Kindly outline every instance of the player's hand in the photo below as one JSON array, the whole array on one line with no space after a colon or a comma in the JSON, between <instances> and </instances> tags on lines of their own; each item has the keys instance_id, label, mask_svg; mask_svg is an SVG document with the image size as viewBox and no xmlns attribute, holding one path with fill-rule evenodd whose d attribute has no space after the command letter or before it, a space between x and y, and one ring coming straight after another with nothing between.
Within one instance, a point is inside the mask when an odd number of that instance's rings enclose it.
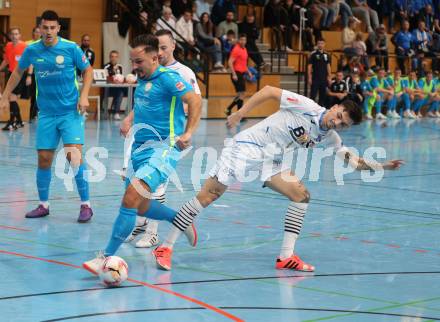
<instances>
[{"instance_id":1,"label":"player's hand","mask_svg":"<svg viewBox=\"0 0 440 322\"><path fill-rule=\"evenodd\" d=\"M238 80L238 78L236 74L233 74L232 77L233 80L236 81Z\"/></svg>"},{"instance_id":2,"label":"player's hand","mask_svg":"<svg viewBox=\"0 0 440 322\"><path fill-rule=\"evenodd\" d=\"M191 139L192 135L189 133L185 133L178 137L178 138L176 143L179 148L183 151L184 150L191 146Z\"/></svg>"},{"instance_id":3,"label":"player's hand","mask_svg":"<svg viewBox=\"0 0 440 322\"><path fill-rule=\"evenodd\" d=\"M382 164L384 170L396 170L400 168L404 163L404 161L402 160L391 160Z\"/></svg>"},{"instance_id":4,"label":"player's hand","mask_svg":"<svg viewBox=\"0 0 440 322\"><path fill-rule=\"evenodd\" d=\"M120 128L120 134L126 138L131 128L132 124L132 123L129 117L125 117L121 123Z\"/></svg>"},{"instance_id":5,"label":"player's hand","mask_svg":"<svg viewBox=\"0 0 440 322\"><path fill-rule=\"evenodd\" d=\"M79 103L79 109L82 115L87 113L87 109L89 106L89 101L87 97L81 97Z\"/></svg>"},{"instance_id":6,"label":"player's hand","mask_svg":"<svg viewBox=\"0 0 440 322\"><path fill-rule=\"evenodd\" d=\"M226 124L228 128L232 128L239 124L242 118L241 114L237 112L236 112L228 116Z\"/></svg>"}]
</instances>

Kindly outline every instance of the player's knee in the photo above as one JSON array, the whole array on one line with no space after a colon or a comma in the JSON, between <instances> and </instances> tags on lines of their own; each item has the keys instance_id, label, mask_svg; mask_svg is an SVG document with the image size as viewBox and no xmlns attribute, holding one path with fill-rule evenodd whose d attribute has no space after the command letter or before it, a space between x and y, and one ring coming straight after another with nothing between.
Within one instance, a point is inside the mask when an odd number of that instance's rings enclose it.
<instances>
[{"instance_id":1,"label":"player's knee","mask_svg":"<svg viewBox=\"0 0 440 322\"><path fill-rule=\"evenodd\" d=\"M38 167L44 169L50 168L51 166L52 160L52 156L51 156L44 154L39 154L38 157Z\"/></svg>"},{"instance_id":2,"label":"player's knee","mask_svg":"<svg viewBox=\"0 0 440 322\"><path fill-rule=\"evenodd\" d=\"M309 203L310 199L310 194L308 190L303 186L301 186L301 188L297 191L294 192L291 197L291 201L299 203Z\"/></svg>"},{"instance_id":3,"label":"player's knee","mask_svg":"<svg viewBox=\"0 0 440 322\"><path fill-rule=\"evenodd\" d=\"M136 208L136 209L140 206L141 200L140 196L136 190L131 186L129 186L124 195L122 202L122 206L126 208Z\"/></svg>"}]
</instances>

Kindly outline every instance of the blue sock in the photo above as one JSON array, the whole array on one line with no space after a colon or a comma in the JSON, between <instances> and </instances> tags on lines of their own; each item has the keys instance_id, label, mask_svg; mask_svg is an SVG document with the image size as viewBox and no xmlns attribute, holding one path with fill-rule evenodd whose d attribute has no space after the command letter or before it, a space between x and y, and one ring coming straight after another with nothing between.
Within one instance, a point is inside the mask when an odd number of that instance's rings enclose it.
<instances>
[{"instance_id":1,"label":"blue sock","mask_svg":"<svg viewBox=\"0 0 440 322\"><path fill-rule=\"evenodd\" d=\"M89 201L89 186L88 182L85 178L85 170L87 170L87 168L85 164L81 164L77 170L77 172L75 176L75 179L77 186L78 191L82 202Z\"/></svg>"},{"instance_id":2,"label":"blue sock","mask_svg":"<svg viewBox=\"0 0 440 322\"><path fill-rule=\"evenodd\" d=\"M389 99L388 106L388 111L395 111L397 103L397 98L394 96L390 101Z\"/></svg>"},{"instance_id":3,"label":"blue sock","mask_svg":"<svg viewBox=\"0 0 440 322\"><path fill-rule=\"evenodd\" d=\"M51 179L51 168L45 169L38 168L37 171L36 176L36 180L39 197L40 201L45 202L49 201L48 200L49 194L49 190Z\"/></svg>"},{"instance_id":4,"label":"blue sock","mask_svg":"<svg viewBox=\"0 0 440 322\"><path fill-rule=\"evenodd\" d=\"M429 110L429 112L436 112L438 107L438 101L435 101L431 103Z\"/></svg>"},{"instance_id":5,"label":"blue sock","mask_svg":"<svg viewBox=\"0 0 440 322\"><path fill-rule=\"evenodd\" d=\"M375 105L376 113L377 114L381 113L381 109L382 105L381 101L376 101Z\"/></svg>"},{"instance_id":6,"label":"blue sock","mask_svg":"<svg viewBox=\"0 0 440 322\"><path fill-rule=\"evenodd\" d=\"M368 102L370 97L369 96L365 96L363 103L363 106L364 114L368 114Z\"/></svg>"},{"instance_id":7,"label":"blue sock","mask_svg":"<svg viewBox=\"0 0 440 322\"><path fill-rule=\"evenodd\" d=\"M104 255L106 256L110 256L114 255L120 246L130 234L133 230L135 226L136 221L137 209L133 208L126 208L121 206L120 209L119 214L114 223L111 237L109 242L105 250Z\"/></svg>"},{"instance_id":8,"label":"blue sock","mask_svg":"<svg viewBox=\"0 0 440 322\"><path fill-rule=\"evenodd\" d=\"M405 108L405 111L409 111L410 109L411 103L410 98L408 94L404 94L402 95Z\"/></svg>"},{"instance_id":9,"label":"blue sock","mask_svg":"<svg viewBox=\"0 0 440 322\"><path fill-rule=\"evenodd\" d=\"M148 218L158 220L165 220L172 223L174 219L178 212L160 203L159 201L155 200L150 200L150 206L148 210L144 213L141 215Z\"/></svg>"}]
</instances>

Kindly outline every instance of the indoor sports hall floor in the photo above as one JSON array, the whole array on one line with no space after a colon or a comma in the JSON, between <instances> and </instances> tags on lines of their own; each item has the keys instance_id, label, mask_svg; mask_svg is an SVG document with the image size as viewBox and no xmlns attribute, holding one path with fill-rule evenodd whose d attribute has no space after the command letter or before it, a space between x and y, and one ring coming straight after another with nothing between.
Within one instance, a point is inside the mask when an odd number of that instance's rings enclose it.
<instances>
[{"instance_id":1,"label":"indoor sports hall floor","mask_svg":"<svg viewBox=\"0 0 440 322\"><path fill-rule=\"evenodd\" d=\"M0 133L0 321L237 321L281 322L312 321L360 322L365 321L440 321L440 123L428 119L420 121L371 122L362 124L342 133L345 145L354 146L362 151L371 145L385 147L388 158L403 158L407 163L399 172L386 173L384 179L377 183L362 182L359 172L345 176L345 185L336 185L333 173L333 161L327 160L322 166L319 182L304 180L313 197L296 250L307 261L317 266L315 274L274 270L274 262L280 247L284 214L288 203L284 198L267 189L262 189L259 182L236 185L198 218L199 244L194 250L181 239L175 247L173 271L157 271L150 250L124 245L118 254L129 263L131 280L119 288L106 288L79 266L105 246L123 193L123 182L112 170L119 170L122 163L123 142L118 133L118 123L106 121L87 123L87 150L96 145L108 149L108 159L100 158L108 170L104 181L90 184L91 200L95 215L90 224L76 224L79 202L76 191L67 192L61 179L53 178L51 188L51 215L43 219L25 220L24 213L38 204L35 183L36 154L34 148L35 123L13 133ZM183 193L171 183L167 196L167 204L175 208L194 195L190 169L193 158L191 153L179 165L178 172L183 188ZM228 133L222 121L202 121L194 142L195 147L210 146L219 151ZM161 238L167 231L170 224L160 224ZM244 127L257 122L251 119Z\"/></svg>"}]
</instances>

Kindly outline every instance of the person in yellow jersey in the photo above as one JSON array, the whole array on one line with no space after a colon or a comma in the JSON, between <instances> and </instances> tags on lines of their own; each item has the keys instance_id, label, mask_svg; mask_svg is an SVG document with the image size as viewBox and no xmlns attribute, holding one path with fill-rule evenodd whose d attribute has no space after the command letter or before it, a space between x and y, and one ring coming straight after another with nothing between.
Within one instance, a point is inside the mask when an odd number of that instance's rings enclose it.
<instances>
[{"instance_id":1,"label":"person in yellow jersey","mask_svg":"<svg viewBox=\"0 0 440 322\"><path fill-rule=\"evenodd\" d=\"M431 70L426 73L426 77L420 78L418 82L419 87L423 92L423 96L414 102L414 111L419 119L423 117L421 111L422 107L427 106L425 105L430 105L427 116L433 117L434 113L433 112L436 107L436 93L435 82L433 78L433 74Z\"/></svg>"}]
</instances>

